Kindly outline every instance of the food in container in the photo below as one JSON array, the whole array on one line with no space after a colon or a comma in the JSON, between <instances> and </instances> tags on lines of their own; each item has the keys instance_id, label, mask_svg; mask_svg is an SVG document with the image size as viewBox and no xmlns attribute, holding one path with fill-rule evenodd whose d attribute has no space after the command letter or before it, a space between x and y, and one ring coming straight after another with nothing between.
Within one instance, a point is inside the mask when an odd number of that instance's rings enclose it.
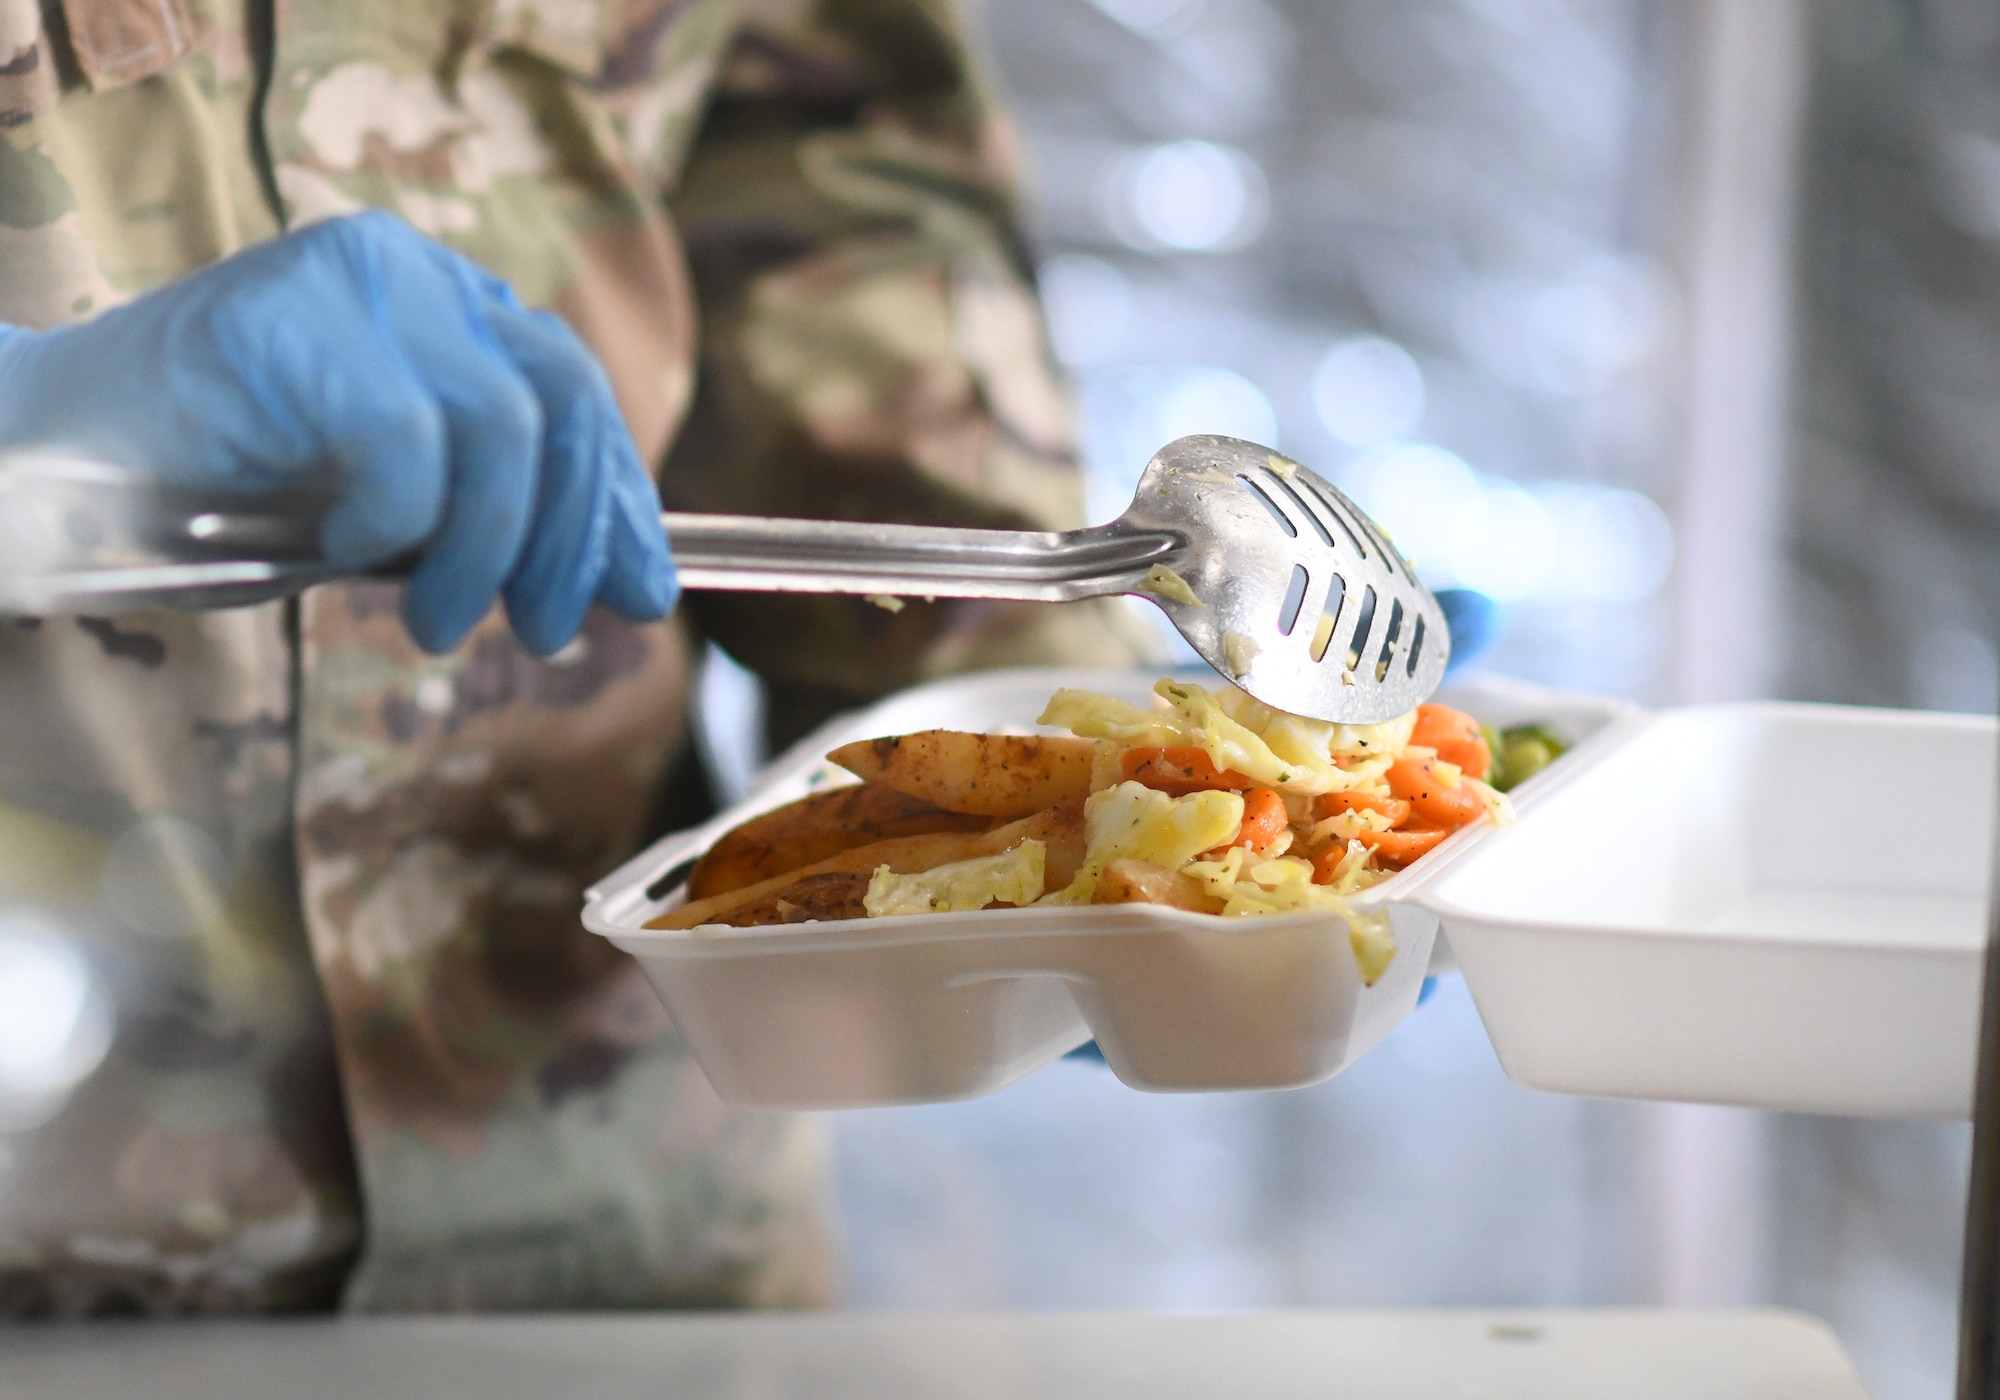
<instances>
[{"instance_id":1,"label":"food in container","mask_svg":"<svg viewBox=\"0 0 2000 1400\"><path fill-rule=\"evenodd\" d=\"M1324 910L1343 918L1364 985L1377 979L1396 953L1384 915L1352 909L1346 897L1421 859L1462 826L1513 817L1505 798L1484 781L1493 765L1488 732L1465 713L1434 702L1388 723L1357 725L1311 721L1276 711L1233 688L1169 677L1156 683L1151 707L1078 687L1058 690L1038 718L1068 735L1012 735L941 729L855 740L826 755L861 785L819 791L742 823L710 847L689 874L687 903L650 921L652 928L743 927L1034 907L1152 904L1229 918Z\"/></svg>"},{"instance_id":2,"label":"food in container","mask_svg":"<svg viewBox=\"0 0 2000 1400\"><path fill-rule=\"evenodd\" d=\"M745 820L850 779L823 755L849 742L930 729L1033 732L1051 694L1064 688L1099 693L1137 709L1152 701L1153 678L1140 672L998 672L922 687L831 725L776 763L753 796L696 830L668 838L599 884L586 901L585 923L638 957L721 1094L739 1103L799 1107L933 1101L987 1093L1093 1037L1124 1081L1153 1091L1287 1087L1323 1080L1350 1063L1414 1007L1438 925L1412 896L1491 828L1480 822L1450 836L1427 859L1347 894L1344 908L1307 908L1246 920L1146 903L1065 905L897 915L849 921L671 929L645 927L685 904L687 879L718 840ZM1617 701L1570 697L1496 681L1447 689L1440 699L1503 728L1538 721L1584 747L1514 793L1525 811L1536 793L1630 711ZM1390 955L1371 981L1354 949L1356 926L1378 930Z\"/></svg>"}]
</instances>

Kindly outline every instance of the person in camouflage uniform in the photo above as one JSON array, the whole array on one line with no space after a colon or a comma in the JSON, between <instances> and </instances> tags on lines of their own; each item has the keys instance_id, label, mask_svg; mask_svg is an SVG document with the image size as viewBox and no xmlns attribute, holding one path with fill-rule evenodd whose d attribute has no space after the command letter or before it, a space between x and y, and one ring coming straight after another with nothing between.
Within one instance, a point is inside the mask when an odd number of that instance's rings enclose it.
<instances>
[{"instance_id":1,"label":"person in camouflage uniform","mask_svg":"<svg viewBox=\"0 0 2000 1400\"><path fill-rule=\"evenodd\" d=\"M717 1101L630 960L579 928L580 890L634 848L683 747L691 636L711 638L766 676L787 734L882 690L949 669L1014 661L1127 662L1144 650L1106 608L914 605L893 616L854 600L705 595L659 624L592 611L578 640L543 662L523 651L496 609L449 655L425 655L402 630L395 587L364 581L236 611L0 620L0 945L82 953L104 1033L80 1080L46 1103L0 1096L0 1313L49 1313L815 1303L831 1289L819 1145L809 1119L733 1111ZM1015 227L1005 133L971 68L948 0L285 0L0 0L0 322L42 329L82 319L293 228L370 207L392 211L558 313L597 353L668 505L687 509L1039 528L1081 523L1070 431Z\"/></svg>"}]
</instances>

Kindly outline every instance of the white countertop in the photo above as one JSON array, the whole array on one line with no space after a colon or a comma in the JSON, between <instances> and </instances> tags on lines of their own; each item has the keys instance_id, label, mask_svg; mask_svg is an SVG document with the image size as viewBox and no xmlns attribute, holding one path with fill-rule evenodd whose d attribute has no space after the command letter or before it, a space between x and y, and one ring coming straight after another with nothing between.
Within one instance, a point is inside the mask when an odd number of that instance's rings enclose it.
<instances>
[{"instance_id":1,"label":"white countertop","mask_svg":"<svg viewBox=\"0 0 2000 1400\"><path fill-rule=\"evenodd\" d=\"M1141 1400L1447 1400L1868 1400L1848 1360L1823 1323L1784 1311L1485 1311L1297 1310L1223 1315L1108 1313L889 1313L525 1316L19 1325L0 1330L0 1396L8 1400L303 1400L419 1400L584 1400L642 1395L688 1400Z\"/></svg>"}]
</instances>

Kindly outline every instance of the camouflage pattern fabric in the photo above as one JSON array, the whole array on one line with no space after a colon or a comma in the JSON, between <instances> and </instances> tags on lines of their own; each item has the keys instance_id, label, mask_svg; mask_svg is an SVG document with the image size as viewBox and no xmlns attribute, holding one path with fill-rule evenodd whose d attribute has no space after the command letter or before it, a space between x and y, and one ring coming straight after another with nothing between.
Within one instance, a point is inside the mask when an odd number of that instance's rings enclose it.
<instances>
[{"instance_id":1,"label":"camouflage pattern fabric","mask_svg":"<svg viewBox=\"0 0 2000 1400\"><path fill-rule=\"evenodd\" d=\"M1082 520L1081 488L1067 398L1052 369L1026 251L1016 229L1010 137L970 64L948 3L834 0L747 23L721 74L708 118L671 201L693 267L703 318L698 396L661 483L669 506L693 510L764 512L999 528L1066 528ZM705 632L772 683L776 745L788 743L828 714L892 687L970 666L1041 662L1053 657L1111 665L1150 655L1155 644L1112 608L909 602L894 614L854 598L706 593L686 602Z\"/></svg>"},{"instance_id":2,"label":"camouflage pattern fabric","mask_svg":"<svg viewBox=\"0 0 2000 1400\"><path fill-rule=\"evenodd\" d=\"M732 1111L718 1102L629 960L579 928L579 892L639 841L656 789L683 747L691 623L767 675L789 725L938 670L1019 660L1123 662L1139 648L1109 610L867 605L708 596L661 625L593 615L579 641L546 663L523 654L495 614L449 657L422 656L400 632L392 589L362 583L256 609L0 623L0 965L21 948L88 968L66 1032L76 1082L31 1094L0 1079L0 1312L65 1314L268 1309L810 1304L831 1289L819 1142L808 1118ZM1080 498L1064 407L1014 233L1004 135L966 59L955 13L934 0L287 0L274 17L268 0L0 0L0 321L41 327L76 319L303 222L371 205L393 209L564 315L597 350L671 503L692 508L995 525L1076 524Z\"/></svg>"}]
</instances>

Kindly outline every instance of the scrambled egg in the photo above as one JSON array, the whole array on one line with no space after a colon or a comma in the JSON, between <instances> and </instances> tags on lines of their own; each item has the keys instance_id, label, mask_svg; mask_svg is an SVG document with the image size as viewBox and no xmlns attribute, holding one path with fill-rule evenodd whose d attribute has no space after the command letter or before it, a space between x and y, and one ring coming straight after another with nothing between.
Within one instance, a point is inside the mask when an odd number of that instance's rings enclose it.
<instances>
[{"instance_id":1,"label":"scrambled egg","mask_svg":"<svg viewBox=\"0 0 2000 1400\"><path fill-rule=\"evenodd\" d=\"M864 909L869 917L972 911L997 902L1023 907L1041 898L1045 877L1046 845L1031 838L1000 854L945 864L920 873L899 876L886 865L876 867L864 898Z\"/></svg>"},{"instance_id":2,"label":"scrambled egg","mask_svg":"<svg viewBox=\"0 0 2000 1400\"><path fill-rule=\"evenodd\" d=\"M1058 690L1040 718L1040 723L1065 727L1080 736L1113 741L1123 746L1190 745L1202 747L1219 770L1235 770L1278 790L1307 796L1378 784L1399 750L1407 746L1415 721L1415 713L1375 725L1344 725L1308 719L1278 711L1232 688L1218 695L1196 684L1166 679L1154 688L1167 707L1153 711L1107 696L1074 689Z\"/></svg>"}]
</instances>

